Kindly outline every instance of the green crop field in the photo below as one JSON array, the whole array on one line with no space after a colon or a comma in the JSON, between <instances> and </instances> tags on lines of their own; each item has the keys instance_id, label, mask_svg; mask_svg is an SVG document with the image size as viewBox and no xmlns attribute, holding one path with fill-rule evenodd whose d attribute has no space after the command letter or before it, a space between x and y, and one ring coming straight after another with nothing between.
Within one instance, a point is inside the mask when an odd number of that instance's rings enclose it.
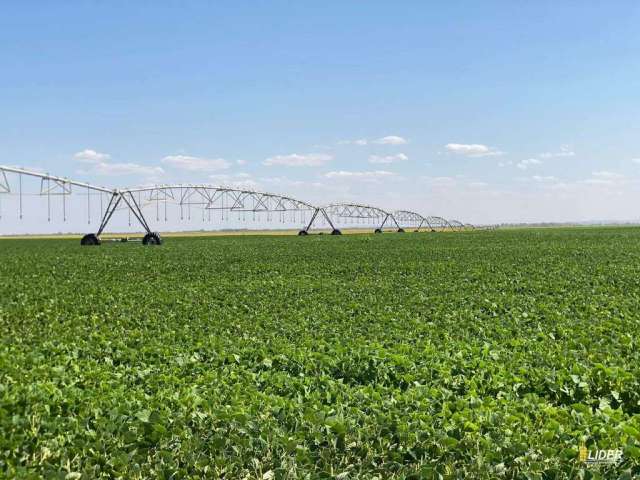
<instances>
[{"instance_id":1,"label":"green crop field","mask_svg":"<svg viewBox=\"0 0 640 480\"><path fill-rule=\"evenodd\" d=\"M10 478L247 478L270 479L309 478L633 478L640 470L640 228L576 228L347 236L171 238L161 248L122 244L80 249L76 240L0 240L0 476ZM581 463L578 450L583 443L587 449L623 449L622 463L612 466Z\"/></svg>"}]
</instances>

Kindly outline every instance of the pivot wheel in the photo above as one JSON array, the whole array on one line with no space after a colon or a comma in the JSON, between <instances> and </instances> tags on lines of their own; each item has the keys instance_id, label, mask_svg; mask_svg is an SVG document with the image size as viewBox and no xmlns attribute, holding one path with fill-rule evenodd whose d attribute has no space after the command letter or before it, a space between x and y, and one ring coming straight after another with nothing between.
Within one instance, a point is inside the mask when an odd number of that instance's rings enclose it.
<instances>
[{"instance_id":1,"label":"pivot wheel","mask_svg":"<svg viewBox=\"0 0 640 480\"><path fill-rule=\"evenodd\" d=\"M382 229L378 228L377 227L374 231L375 234L379 234L382 233Z\"/></svg>"},{"instance_id":2,"label":"pivot wheel","mask_svg":"<svg viewBox=\"0 0 640 480\"><path fill-rule=\"evenodd\" d=\"M99 237L95 234L86 234L81 240L81 245L84 246L97 246L101 245L101 241Z\"/></svg>"},{"instance_id":3,"label":"pivot wheel","mask_svg":"<svg viewBox=\"0 0 640 480\"><path fill-rule=\"evenodd\" d=\"M160 245L162 244L162 240L160 234L156 232L151 232L153 233L148 233L144 236L143 241L142 240L143 245Z\"/></svg>"},{"instance_id":4,"label":"pivot wheel","mask_svg":"<svg viewBox=\"0 0 640 480\"><path fill-rule=\"evenodd\" d=\"M308 234L309 233L305 230L301 230L298 232L298 236L307 236Z\"/></svg>"},{"instance_id":5,"label":"pivot wheel","mask_svg":"<svg viewBox=\"0 0 640 480\"><path fill-rule=\"evenodd\" d=\"M402 228L398 228L397 231L397 233L405 233L405 230Z\"/></svg>"},{"instance_id":6,"label":"pivot wheel","mask_svg":"<svg viewBox=\"0 0 640 480\"><path fill-rule=\"evenodd\" d=\"M338 229L333 229L331 233L331 235L342 235L341 231Z\"/></svg>"}]
</instances>

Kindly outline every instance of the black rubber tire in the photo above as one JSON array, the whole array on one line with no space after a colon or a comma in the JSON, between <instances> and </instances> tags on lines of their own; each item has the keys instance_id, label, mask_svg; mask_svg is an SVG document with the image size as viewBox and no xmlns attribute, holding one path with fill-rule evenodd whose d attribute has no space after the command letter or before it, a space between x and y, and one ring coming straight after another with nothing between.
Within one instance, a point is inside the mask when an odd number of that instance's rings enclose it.
<instances>
[{"instance_id":1,"label":"black rubber tire","mask_svg":"<svg viewBox=\"0 0 640 480\"><path fill-rule=\"evenodd\" d=\"M417 228L415 231L414 229L414 233L419 233L419 231Z\"/></svg>"},{"instance_id":2,"label":"black rubber tire","mask_svg":"<svg viewBox=\"0 0 640 480\"><path fill-rule=\"evenodd\" d=\"M397 233L405 233L405 230L402 228L398 228Z\"/></svg>"},{"instance_id":3,"label":"black rubber tire","mask_svg":"<svg viewBox=\"0 0 640 480\"><path fill-rule=\"evenodd\" d=\"M148 246L155 245L162 245L162 239L159 233L155 232L153 232L145 235L142 242L144 246L150 245Z\"/></svg>"},{"instance_id":4,"label":"black rubber tire","mask_svg":"<svg viewBox=\"0 0 640 480\"><path fill-rule=\"evenodd\" d=\"M309 233L305 230L301 230L298 232L298 236L307 236L308 234Z\"/></svg>"},{"instance_id":5,"label":"black rubber tire","mask_svg":"<svg viewBox=\"0 0 640 480\"><path fill-rule=\"evenodd\" d=\"M331 235L342 235L341 231L338 229L334 229L333 231L332 229Z\"/></svg>"},{"instance_id":6,"label":"black rubber tire","mask_svg":"<svg viewBox=\"0 0 640 480\"><path fill-rule=\"evenodd\" d=\"M375 234L379 234L382 233L382 229L378 228L377 227L374 231Z\"/></svg>"},{"instance_id":7,"label":"black rubber tire","mask_svg":"<svg viewBox=\"0 0 640 480\"><path fill-rule=\"evenodd\" d=\"M81 240L81 245L84 246L97 246L101 245L101 241L99 237L95 234L86 234Z\"/></svg>"}]
</instances>

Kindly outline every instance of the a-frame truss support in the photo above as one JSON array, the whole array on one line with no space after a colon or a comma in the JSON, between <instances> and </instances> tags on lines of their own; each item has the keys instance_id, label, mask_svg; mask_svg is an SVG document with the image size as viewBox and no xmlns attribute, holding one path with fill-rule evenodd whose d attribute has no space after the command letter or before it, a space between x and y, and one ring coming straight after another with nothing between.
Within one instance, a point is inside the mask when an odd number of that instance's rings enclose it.
<instances>
[{"instance_id":1,"label":"a-frame truss support","mask_svg":"<svg viewBox=\"0 0 640 480\"><path fill-rule=\"evenodd\" d=\"M111 195L109 202L105 210L97 233L85 235L82 240L82 245L100 245L101 241L100 237L106 228L121 203L124 203L143 228L145 232L142 242L146 245L158 245L162 243L161 237L158 233L152 232L142 210L141 206L131 191L124 191L114 190Z\"/></svg>"},{"instance_id":2,"label":"a-frame truss support","mask_svg":"<svg viewBox=\"0 0 640 480\"><path fill-rule=\"evenodd\" d=\"M335 227L329 216L324 208L316 208L307 226L299 232L299 235L308 235L309 231L313 225L319 214L321 214L331 228L332 232L331 231L332 235L338 235L342 233Z\"/></svg>"},{"instance_id":3,"label":"a-frame truss support","mask_svg":"<svg viewBox=\"0 0 640 480\"><path fill-rule=\"evenodd\" d=\"M91 209L90 200L92 194L110 195L110 200L107 208L102 217L98 231L84 236L81 241L81 245L101 245L100 237L105 230L119 205L124 202L145 230L145 235L143 239L143 244L161 244L161 239L159 234L152 232L146 220L141 207L130 190L124 190L110 189L51 175L45 173L7 166L0 166L0 193L8 194L12 193L6 174L16 174L18 178L19 212L22 219L22 200L23 196L22 185L23 176L40 179L40 196L46 196L50 207L50 196L60 194L63 198L64 215L66 219L66 205L64 198L72 194L72 187L77 187L87 191L87 210L89 218Z\"/></svg>"}]
</instances>

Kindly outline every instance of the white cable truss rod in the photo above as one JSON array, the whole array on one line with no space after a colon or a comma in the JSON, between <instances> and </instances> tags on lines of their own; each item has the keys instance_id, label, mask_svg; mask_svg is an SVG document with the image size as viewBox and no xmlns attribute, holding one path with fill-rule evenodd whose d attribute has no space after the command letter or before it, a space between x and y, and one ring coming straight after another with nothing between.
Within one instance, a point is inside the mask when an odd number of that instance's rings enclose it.
<instances>
[{"instance_id":1,"label":"white cable truss rod","mask_svg":"<svg viewBox=\"0 0 640 480\"><path fill-rule=\"evenodd\" d=\"M376 218L382 216L391 215L390 213L378 207L364 204L346 203L337 203L335 204L331 204L324 207L326 211L331 213L336 216L340 217L361 218Z\"/></svg>"},{"instance_id":2,"label":"white cable truss rod","mask_svg":"<svg viewBox=\"0 0 640 480\"><path fill-rule=\"evenodd\" d=\"M145 193L149 194L147 197L147 201L154 201L158 200L163 201L167 199L175 200L174 192L170 189L155 189Z\"/></svg>"},{"instance_id":3,"label":"white cable truss rod","mask_svg":"<svg viewBox=\"0 0 640 480\"><path fill-rule=\"evenodd\" d=\"M411 224L418 232L424 224L428 224L427 218L416 212L404 210L399 210L394 212L394 216L397 221L401 224Z\"/></svg>"},{"instance_id":4,"label":"white cable truss rod","mask_svg":"<svg viewBox=\"0 0 640 480\"><path fill-rule=\"evenodd\" d=\"M106 193L112 193L118 191L115 189L111 189L73 180L66 178L54 176L44 173L18 168L0 165L0 170L3 174L3 180L6 184L6 185L9 194L11 191L7 182L6 173L11 173L33 177L43 180L50 180L60 185L75 186L95 191ZM40 194L47 194L47 192L42 193L42 189ZM6 186L4 185L0 184L1 188Z\"/></svg>"},{"instance_id":5,"label":"white cable truss rod","mask_svg":"<svg viewBox=\"0 0 640 480\"><path fill-rule=\"evenodd\" d=\"M46 178L41 178L40 194L41 196L48 195L72 195L72 185L66 182L61 182L57 180Z\"/></svg>"},{"instance_id":6,"label":"white cable truss rod","mask_svg":"<svg viewBox=\"0 0 640 480\"><path fill-rule=\"evenodd\" d=\"M446 228L453 229L452 225L448 222L445 218L436 216L428 216L426 219L428 226L433 230L438 229L436 228L444 229Z\"/></svg>"},{"instance_id":7,"label":"white cable truss rod","mask_svg":"<svg viewBox=\"0 0 640 480\"><path fill-rule=\"evenodd\" d=\"M464 229L465 227L463 223L459 221L454 219L455 220L449 220L449 224L450 224L452 229L459 231L465 230Z\"/></svg>"},{"instance_id":8,"label":"white cable truss rod","mask_svg":"<svg viewBox=\"0 0 640 480\"><path fill-rule=\"evenodd\" d=\"M101 243L100 236L107 227L115 212L125 210L129 212L129 222L134 216L146 233L142 243L153 245L162 243L159 233L152 232L144 213L145 208L152 207L155 213L156 221L160 220L161 202L165 223L168 216L167 204L179 205L180 220L184 219L185 210L190 221L192 205L201 210L203 222L206 211L211 222L211 210L220 210L224 221L225 212L238 212L238 220L246 218L242 212L253 212L255 221L256 214L266 213L268 222L272 212L280 213L280 222L285 223L286 212L291 212L295 223L296 212L300 212L301 221L306 222L306 211L311 212L311 221L298 233L305 236L318 218L323 218L331 228L332 235L341 235L340 231L335 226L331 218L368 219L376 223L381 222L375 232L380 234L388 221L396 225L398 232L404 232L399 222L406 222L420 229L425 223L430 229L443 228L465 230L465 225L456 220L448 221L441 217L424 217L418 213L406 210L399 210L393 213L371 205L352 203L335 203L320 207L289 196L243 188L205 184L174 184L152 185L129 188L108 188L23 168L0 165L0 194L19 196L19 219L23 218L23 196L28 195L23 189L23 177L31 177L40 180L40 189L36 195L47 197L48 214L51 219L51 196L58 195L62 196L63 218L66 218L66 197L72 195L72 186L82 196L86 195L88 223L91 223L91 198L99 196L101 222L97 232L84 235L82 245L97 245ZM15 191L11 189L10 175L17 175L18 179ZM104 211L102 201L106 193L108 204Z\"/></svg>"},{"instance_id":9,"label":"white cable truss rod","mask_svg":"<svg viewBox=\"0 0 640 480\"><path fill-rule=\"evenodd\" d=\"M378 207L364 204L348 203L336 203L325 206L322 210L329 216L341 218L370 219L383 219L381 225L375 229L375 233L380 233L389 219L396 225L398 232L405 232L398 223L393 214Z\"/></svg>"},{"instance_id":10,"label":"white cable truss rod","mask_svg":"<svg viewBox=\"0 0 640 480\"><path fill-rule=\"evenodd\" d=\"M0 193L11 193L11 191L9 183L6 174L5 170L1 170L0 173L2 173L2 175L0 178Z\"/></svg>"},{"instance_id":11,"label":"white cable truss rod","mask_svg":"<svg viewBox=\"0 0 640 480\"><path fill-rule=\"evenodd\" d=\"M269 213L277 212L283 214L287 212L299 212L308 211L312 212L312 219L308 226L299 231L299 235L307 235L310 227L319 214L324 217L333 230L333 234L339 233L324 210L309 203L289 196L278 194L248 189L207 184L166 184L162 185L144 186L122 190L132 195L136 194L145 196L145 204L149 205L156 201L156 217L159 209L158 203L161 199L164 203L174 203L180 206L182 220L184 206L194 206L202 208L204 217L204 211L215 211L241 213L267 213L267 219Z\"/></svg>"},{"instance_id":12,"label":"white cable truss rod","mask_svg":"<svg viewBox=\"0 0 640 480\"><path fill-rule=\"evenodd\" d=\"M161 241L159 234L150 231L149 225L144 216L141 207L132 194L127 190L122 190L97 186L91 184L36 171L15 167L0 165L1 176L0 193L11 194L12 193L6 174L13 174L18 176L18 189L16 193L19 198L19 218L23 219L23 196L27 195L23 191L22 181L24 176L40 179L40 190L38 195L46 196L50 215L50 195L62 195L63 200L72 193L72 186L80 188L80 194L86 195L88 221L90 224L91 208L91 197L97 192L102 203L102 194L107 194L111 197L107 208L103 213L98 231L84 236L81 241L81 245L101 245L100 237L117 209L122 202L135 217L146 232L143 243L159 245ZM66 218L66 204L63 202L64 215Z\"/></svg>"},{"instance_id":13,"label":"white cable truss rod","mask_svg":"<svg viewBox=\"0 0 640 480\"><path fill-rule=\"evenodd\" d=\"M183 205L191 204L204 205L210 205L219 199L219 195L224 194L230 195L233 203L223 209L235 211L265 211L304 210L315 210L319 207L314 206L307 202L284 195L253 190L207 184L172 184L170 185L158 185L146 187L140 187L123 190L132 193L139 193L152 192L157 195L161 191L172 191L176 190L184 192L179 203ZM253 207L245 203L245 199L252 199L262 206L261 210L257 205ZM195 196L194 202L189 201Z\"/></svg>"},{"instance_id":14,"label":"white cable truss rod","mask_svg":"<svg viewBox=\"0 0 640 480\"><path fill-rule=\"evenodd\" d=\"M399 210L394 212L395 218L399 221L423 221L427 219L420 214L416 212L404 210Z\"/></svg>"}]
</instances>

